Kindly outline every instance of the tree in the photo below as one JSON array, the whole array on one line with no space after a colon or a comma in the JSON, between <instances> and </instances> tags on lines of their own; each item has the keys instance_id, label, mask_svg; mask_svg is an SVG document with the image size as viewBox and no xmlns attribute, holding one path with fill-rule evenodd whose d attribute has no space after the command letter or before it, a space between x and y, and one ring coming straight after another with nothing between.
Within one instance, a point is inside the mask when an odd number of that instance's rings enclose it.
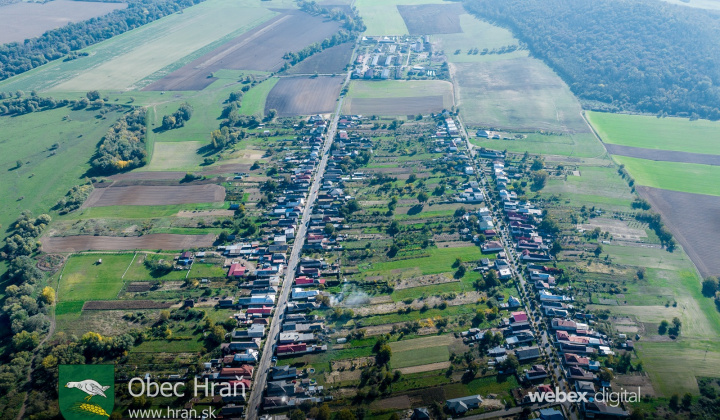
<instances>
[{"instance_id":1,"label":"tree","mask_svg":"<svg viewBox=\"0 0 720 420\"><path fill-rule=\"evenodd\" d=\"M386 231L388 235L393 236L394 236L400 232L400 226L398 221L394 220L393 220L387 228Z\"/></svg>"},{"instance_id":2,"label":"tree","mask_svg":"<svg viewBox=\"0 0 720 420\"><path fill-rule=\"evenodd\" d=\"M330 411L329 406L325 403L324 403L319 407L316 419L317 420L330 420Z\"/></svg>"},{"instance_id":3,"label":"tree","mask_svg":"<svg viewBox=\"0 0 720 420\"><path fill-rule=\"evenodd\" d=\"M93 90L86 93L86 96L89 101L95 101L99 99L100 99L100 94L97 90Z\"/></svg>"},{"instance_id":4,"label":"tree","mask_svg":"<svg viewBox=\"0 0 720 420\"><path fill-rule=\"evenodd\" d=\"M539 158L535 158L533 161L533 162L530 169L533 171L538 171L544 168L544 162Z\"/></svg>"},{"instance_id":5,"label":"tree","mask_svg":"<svg viewBox=\"0 0 720 420\"><path fill-rule=\"evenodd\" d=\"M660 335L664 335L667 331L669 326L669 322L666 320L662 320L658 328L658 332Z\"/></svg>"},{"instance_id":6,"label":"tree","mask_svg":"<svg viewBox=\"0 0 720 420\"><path fill-rule=\"evenodd\" d=\"M335 228L333 224L331 223L327 223L324 228L324 233L327 235L331 235L335 232Z\"/></svg>"},{"instance_id":7,"label":"tree","mask_svg":"<svg viewBox=\"0 0 720 420\"><path fill-rule=\"evenodd\" d=\"M420 204L423 204L427 202L429 198L428 194L424 191L418 192L417 199Z\"/></svg>"},{"instance_id":8,"label":"tree","mask_svg":"<svg viewBox=\"0 0 720 420\"><path fill-rule=\"evenodd\" d=\"M508 354L506 359L505 361L501 363L501 367L506 373L509 372L513 372L517 370L520 365L520 364L517 358L514 354Z\"/></svg>"},{"instance_id":9,"label":"tree","mask_svg":"<svg viewBox=\"0 0 720 420\"><path fill-rule=\"evenodd\" d=\"M170 115L165 115L162 120L162 128L165 130L169 130L175 127L176 121L175 117Z\"/></svg>"},{"instance_id":10,"label":"tree","mask_svg":"<svg viewBox=\"0 0 720 420\"><path fill-rule=\"evenodd\" d=\"M563 249L561 244L558 239L554 240L549 251L552 256L557 257L557 256L562 250Z\"/></svg>"},{"instance_id":11,"label":"tree","mask_svg":"<svg viewBox=\"0 0 720 420\"><path fill-rule=\"evenodd\" d=\"M598 245L594 251L593 252L596 257L598 257L602 254L603 250L602 245Z\"/></svg>"},{"instance_id":12,"label":"tree","mask_svg":"<svg viewBox=\"0 0 720 420\"><path fill-rule=\"evenodd\" d=\"M614 378L612 371L606 368L602 368L599 370L598 377L602 380L600 381L609 382Z\"/></svg>"},{"instance_id":13,"label":"tree","mask_svg":"<svg viewBox=\"0 0 720 420\"><path fill-rule=\"evenodd\" d=\"M417 178L416 174L412 173L414 174L410 174L406 182L409 183L414 183L417 179Z\"/></svg>"},{"instance_id":14,"label":"tree","mask_svg":"<svg viewBox=\"0 0 720 420\"><path fill-rule=\"evenodd\" d=\"M532 180L532 188L534 191L538 191L544 188L546 184L549 177L548 173L543 170L538 171L534 171L531 176Z\"/></svg>"},{"instance_id":15,"label":"tree","mask_svg":"<svg viewBox=\"0 0 720 420\"><path fill-rule=\"evenodd\" d=\"M356 420L356 416L348 409L347 408L338 412L335 416L335 420Z\"/></svg>"},{"instance_id":16,"label":"tree","mask_svg":"<svg viewBox=\"0 0 720 420\"><path fill-rule=\"evenodd\" d=\"M17 160L16 162L15 169L18 169L22 167L23 166L23 162L21 160Z\"/></svg>"},{"instance_id":17,"label":"tree","mask_svg":"<svg viewBox=\"0 0 720 420\"><path fill-rule=\"evenodd\" d=\"M677 411L679 408L679 395L677 394L673 394L670 398L669 403L669 407L674 410Z\"/></svg>"},{"instance_id":18,"label":"tree","mask_svg":"<svg viewBox=\"0 0 720 420\"><path fill-rule=\"evenodd\" d=\"M716 292L719 290L719 285L717 277L707 277L702 283L702 292L704 296L709 297L714 297Z\"/></svg>"},{"instance_id":19,"label":"tree","mask_svg":"<svg viewBox=\"0 0 720 420\"><path fill-rule=\"evenodd\" d=\"M51 287L47 286L43 288L43 289L40 297L42 301L48 305L52 305L55 301L55 290Z\"/></svg>"},{"instance_id":20,"label":"tree","mask_svg":"<svg viewBox=\"0 0 720 420\"><path fill-rule=\"evenodd\" d=\"M692 403L692 393L691 395L688 391L682 398L682 405L685 410L687 410L691 407Z\"/></svg>"},{"instance_id":21,"label":"tree","mask_svg":"<svg viewBox=\"0 0 720 420\"><path fill-rule=\"evenodd\" d=\"M39 342L39 335L36 331L31 333L26 331L22 331L15 335L12 340L14 349L19 352L22 351L30 351L36 348Z\"/></svg>"},{"instance_id":22,"label":"tree","mask_svg":"<svg viewBox=\"0 0 720 420\"><path fill-rule=\"evenodd\" d=\"M464 264L460 264L455 273L454 276L457 279L459 279L465 276L467 270Z\"/></svg>"},{"instance_id":23,"label":"tree","mask_svg":"<svg viewBox=\"0 0 720 420\"><path fill-rule=\"evenodd\" d=\"M306 419L306 415L305 414L302 410L298 409L296 409L292 411L290 415L290 420L304 420Z\"/></svg>"},{"instance_id":24,"label":"tree","mask_svg":"<svg viewBox=\"0 0 720 420\"><path fill-rule=\"evenodd\" d=\"M376 354L376 365L381 366L387 365L390 361L392 354L392 350L388 344L381 345Z\"/></svg>"}]
</instances>

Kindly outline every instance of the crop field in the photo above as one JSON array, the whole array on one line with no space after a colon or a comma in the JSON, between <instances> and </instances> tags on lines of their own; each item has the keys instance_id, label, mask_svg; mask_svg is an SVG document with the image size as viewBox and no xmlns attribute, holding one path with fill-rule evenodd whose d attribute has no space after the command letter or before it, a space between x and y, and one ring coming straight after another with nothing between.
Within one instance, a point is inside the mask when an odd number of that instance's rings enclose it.
<instances>
[{"instance_id":1,"label":"crop field","mask_svg":"<svg viewBox=\"0 0 720 420\"><path fill-rule=\"evenodd\" d=\"M77 255L69 258L64 268L62 278L59 282L58 293L59 302L98 300L112 300L116 298L122 287L123 281L121 277L133 259L133 254L95 254L91 255ZM98 258L102 258L102 264L97 264Z\"/></svg>"},{"instance_id":2,"label":"crop field","mask_svg":"<svg viewBox=\"0 0 720 420\"><path fill-rule=\"evenodd\" d=\"M569 158L588 158L605 156L607 153L601 142L590 132L553 134L546 134L535 132L522 133L525 137L521 139L502 140L473 137L475 130L470 131L471 143L476 146L502 150L521 154L527 151L532 154L567 156Z\"/></svg>"},{"instance_id":3,"label":"crop field","mask_svg":"<svg viewBox=\"0 0 720 420\"><path fill-rule=\"evenodd\" d=\"M526 50L516 50L512 52L500 54L482 54L485 48L489 52L520 43L509 30L478 19L472 15L464 13L459 15L460 32L432 36L432 40L437 50L443 51L449 62L454 63L493 61L514 58L527 57L528 53ZM476 54L469 52L476 48L480 51Z\"/></svg>"},{"instance_id":4,"label":"crop field","mask_svg":"<svg viewBox=\"0 0 720 420\"><path fill-rule=\"evenodd\" d=\"M358 0L354 4L362 18L367 28L365 34L370 36L391 35L405 35L409 34L408 29L397 7L399 5L448 4L442 0Z\"/></svg>"},{"instance_id":5,"label":"crop field","mask_svg":"<svg viewBox=\"0 0 720 420\"><path fill-rule=\"evenodd\" d=\"M49 30L61 27L69 23L82 21L107 14L115 10L127 8L127 3L111 3L58 0L44 3L21 2L2 6L0 10L0 44L23 41L25 39L37 37Z\"/></svg>"},{"instance_id":6,"label":"crop field","mask_svg":"<svg viewBox=\"0 0 720 420\"><path fill-rule=\"evenodd\" d=\"M146 88L148 90L201 90L214 81L212 73L220 69L243 70L276 71L284 64L283 55L289 51L297 51L315 42L319 42L337 32L339 25L336 21L328 21L321 17L316 17L294 9L285 13L248 32L233 39L182 67Z\"/></svg>"},{"instance_id":7,"label":"crop field","mask_svg":"<svg viewBox=\"0 0 720 420\"><path fill-rule=\"evenodd\" d=\"M463 32L460 24L459 15L465 13L462 5L458 3L452 3L448 4L432 4L410 5L398 5L397 8L403 19L410 35L449 34Z\"/></svg>"},{"instance_id":8,"label":"crop field","mask_svg":"<svg viewBox=\"0 0 720 420\"><path fill-rule=\"evenodd\" d=\"M317 77L282 77L269 93L265 105L265 114L271 109L275 109L280 117L330 113L334 111L344 78L343 76L333 77L321 76Z\"/></svg>"},{"instance_id":9,"label":"crop field","mask_svg":"<svg viewBox=\"0 0 720 420\"><path fill-rule=\"evenodd\" d=\"M67 108L60 108L52 110L32 113L14 117L0 117L0 146L4 152L0 156L0 194L3 204L0 208L0 224L7 228L25 209L30 210L36 215L46 212L72 187L81 183L82 177L90 167L88 162L95 152L96 144L105 134L108 129L121 115L117 112L107 112L104 118L96 118L96 112L86 110L74 111ZM32 132L33 140L28 141L23 137ZM59 147L55 150L50 150L56 142ZM18 161L24 164L15 170Z\"/></svg>"},{"instance_id":10,"label":"crop field","mask_svg":"<svg viewBox=\"0 0 720 420\"><path fill-rule=\"evenodd\" d=\"M142 249L163 250L180 250L213 246L216 236L212 234L200 235L166 234L151 234L138 237L117 237L84 235L63 237L45 237L41 239L43 251L47 253L63 253L93 250L100 251L138 250Z\"/></svg>"},{"instance_id":11,"label":"crop field","mask_svg":"<svg viewBox=\"0 0 720 420\"><path fill-rule=\"evenodd\" d=\"M675 191L687 192L697 194L704 194L720 196L720 185L716 181L720 175L720 167L716 166L673 162L663 162L619 156L613 156L614 160L625 166L625 168L635 180L637 184L645 186Z\"/></svg>"},{"instance_id":12,"label":"crop field","mask_svg":"<svg viewBox=\"0 0 720 420\"><path fill-rule=\"evenodd\" d=\"M606 113L586 111L586 116L604 142L607 143L639 148L664 150L713 155L720 155L720 122L716 122L705 120L690 121L682 118L658 118L651 116Z\"/></svg>"},{"instance_id":13,"label":"crop field","mask_svg":"<svg viewBox=\"0 0 720 420\"><path fill-rule=\"evenodd\" d=\"M95 188L83 207L97 207L121 205L164 205L206 202L223 202L225 195L225 190L222 186L214 184L206 184L202 185L172 186L138 186Z\"/></svg>"},{"instance_id":14,"label":"crop field","mask_svg":"<svg viewBox=\"0 0 720 420\"><path fill-rule=\"evenodd\" d=\"M468 124L511 130L542 130L565 133L582 133L590 131L582 118L580 105L566 84L552 70L539 60L526 57L491 62L465 63L455 63L458 89L458 101L461 112Z\"/></svg>"},{"instance_id":15,"label":"crop field","mask_svg":"<svg viewBox=\"0 0 720 420\"><path fill-rule=\"evenodd\" d=\"M640 195L651 203L654 210L661 214L668 227L698 268L702 275L720 275L720 262L717 257L720 252L720 246L708 232L714 232L720 230L720 221L716 216L716 212L720 205L720 197L707 195L695 194L638 186L637 190Z\"/></svg>"},{"instance_id":16,"label":"crop field","mask_svg":"<svg viewBox=\"0 0 720 420\"><path fill-rule=\"evenodd\" d=\"M438 112L452 107L454 103L452 85L447 81L352 81L343 108L343 112L352 114L373 115L393 115L402 116L414 114L428 114L432 112Z\"/></svg>"},{"instance_id":17,"label":"crop field","mask_svg":"<svg viewBox=\"0 0 720 420\"><path fill-rule=\"evenodd\" d=\"M290 75L300 74L311 75L317 72L319 74L332 74L342 72L350 62L354 46L352 42L347 42L332 47L315 54L288 69L284 73Z\"/></svg>"}]
</instances>

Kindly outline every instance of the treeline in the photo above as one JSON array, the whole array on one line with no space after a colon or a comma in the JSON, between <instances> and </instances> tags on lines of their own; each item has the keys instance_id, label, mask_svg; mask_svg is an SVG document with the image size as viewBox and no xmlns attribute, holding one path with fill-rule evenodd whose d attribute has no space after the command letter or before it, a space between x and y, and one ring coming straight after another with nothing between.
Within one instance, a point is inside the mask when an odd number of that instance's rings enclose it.
<instances>
[{"instance_id":1,"label":"treeline","mask_svg":"<svg viewBox=\"0 0 720 420\"><path fill-rule=\"evenodd\" d=\"M508 28L525 44L534 55L543 60L567 82L574 93L584 101L587 107L602 110L623 110L698 118L720 119L720 55L716 53L720 36L720 21L715 14L699 9L673 5L650 0L603 0L578 2L570 0L465 0L465 6L470 12Z\"/></svg>"},{"instance_id":2,"label":"treeline","mask_svg":"<svg viewBox=\"0 0 720 420\"><path fill-rule=\"evenodd\" d=\"M338 8L329 9L326 7L319 5L314 1L299 1L298 4L301 10L314 15L323 15L333 20L343 22L343 28L352 32L364 32L366 29L361 17L357 15L350 15Z\"/></svg>"},{"instance_id":3,"label":"treeline","mask_svg":"<svg viewBox=\"0 0 720 420\"><path fill-rule=\"evenodd\" d=\"M66 195L57 202L53 208L55 210L61 215L71 212L79 208L87 199L94 189L92 184L85 184L83 185L78 185L71 188Z\"/></svg>"},{"instance_id":4,"label":"treeline","mask_svg":"<svg viewBox=\"0 0 720 420\"><path fill-rule=\"evenodd\" d=\"M349 32L341 29L339 32L326 39L319 43L314 43L297 52L288 52L282 57L290 62L285 64L281 71L285 70L291 66L296 64L313 55L326 49L355 39L356 37L355 33Z\"/></svg>"},{"instance_id":5,"label":"treeline","mask_svg":"<svg viewBox=\"0 0 720 420\"><path fill-rule=\"evenodd\" d=\"M128 8L121 10L116 10L106 15L81 22L72 23L60 28L49 31L36 38L28 39L23 42L0 45L0 80L6 79L67 55L71 53L141 26L199 3L205 0L168 0L164 1L148 0L136 0L129 3ZM74 59L77 55L71 55Z\"/></svg>"},{"instance_id":6,"label":"treeline","mask_svg":"<svg viewBox=\"0 0 720 420\"><path fill-rule=\"evenodd\" d=\"M187 102L182 104L178 110L174 113L170 115L165 115L162 120L162 129L165 130L170 130L170 129L183 127L186 121L189 121L192 115L193 107Z\"/></svg>"},{"instance_id":7,"label":"treeline","mask_svg":"<svg viewBox=\"0 0 720 420\"><path fill-rule=\"evenodd\" d=\"M102 99L97 91L88 92L85 98L74 100L63 99L57 100L51 97L41 97L34 91L27 97L23 91L18 91L13 94L5 92L0 92L0 115L13 116L54 109L68 106L74 110L90 109L99 110L103 113L113 109L121 109L121 106L117 105L106 106L106 102Z\"/></svg>"},{"instance_id":8,"label":"treeline","mask_svg":"<svg viewBox=\"0 0 720 420\"><path fill-rule=\"evenodd\" d=\"M649 227L655 232L664 247L671 252L675 249L676 243L670 231L665 227L659 214L651 212L640 212L635 215L635 219L643 223L648 223Z\"/></svg>"},{"instance_id":9,"label":"treeline","mask_svg":"<svg viewBox=\"0 0 720 420\"><path fill-rule=\"evenodd\" d=\"M102 140L95 155L91 161L92 169L101 174L109 174L142 166L146 163L146 148L145 144L146 130L145 119L147 111L143 108L138 108L124 116L110 128Z\"/></svg>"}]
</instances>

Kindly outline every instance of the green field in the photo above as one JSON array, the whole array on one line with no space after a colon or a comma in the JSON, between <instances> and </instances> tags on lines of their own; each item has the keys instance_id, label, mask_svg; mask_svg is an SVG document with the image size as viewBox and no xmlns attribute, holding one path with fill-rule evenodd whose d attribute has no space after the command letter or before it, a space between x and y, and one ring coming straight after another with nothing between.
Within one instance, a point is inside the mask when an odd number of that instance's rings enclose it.
<instances>
[{"instance_id":1,"label":"green field","mask_svg":"<svg viewBox=\"0 0 720 420\"><path fill-rule=\"evenodd\" d=\"M720 196L720 185L717 181L720 176L720 167L716 166L686 163L657 161L619 156L613 156L613 159L622 164L639 185L684 192Z\"/></svg>"},{"instance_id":2,"label":"green field","mask_svg":"<svg viewBox=\"0 0 720 420\"><path fill-rule=\"evenodd\" d=\"M452 265L457 257L466 262L471 261L477 261L483 257L479 247L473 246L466 247L448 248L430 248L425 251L430 255L423 257L376 263L369 267L365 268L361 267L361 271L376 272L387 272L400 269L405 270L415 269L423 275L432 274L437 274L445 272L453 271Z\"/></svg>"},{"instance_id":3,"label":"green field","mask_svg":"<svg viewBox=\"0 0 720 420\"><path fill-rule=\"evenodd\" d=\"M486 48L490 51L519 43L509 30L478 19L470 14L460 14L461 33L433 35L433 40L437 42L438 49L443 50L449 62L457 63L491 61L528 56L528 51L520 50L506 54L468 54L468 50L477 48L481 51ZM459 54L454 54L457 49L461 50Z\"/></svg>"},{"instance_id":4,"label":"green field","mask_svg":"<svg viewBox=\"0 0 720 420\"><path fill-rule=\"evenodd\" d=\"M193 204L184 204L148 206L113 206L93 207L87 208L60 217L67 220L108 218L127 219L139 219L168 217L176 215L180 210L197 210L220 209L226 208L225 203L197 203Z\"/></svg>"},{"instance_id":5,"label":"green field","mask_svg":"<svg viewBox=\"0 0 720 420\"><path fill-rule=\"evenodd\" d=\"M608 143L634 147L706 154L720 154L720 122L701 120L692 121L682 118L659 118L652 116L647 116L605 113L586 111L586 116L604 142Z\"/></svg>"},{"instance_id":6,"label":"green field","mask_svg":"<svg viewBox=\"0 0 720 420\"><path fill-rule=\"evenodd\" d=\"M397 5L443 4L443 0L357 0L354 5L357 9L367 28L365 34L370 36L389 35L408 35L408 30L404 21L397 8Z\"/></svg>"},{"instance_id":7,"label":"green field","mask_svg":"<svg viewBox=\"0 0 720 420\"><path fill-rule=\"evenodd\" d=\"M578 207L585 205L589 207L598 206L603 209L623 211L629 208L634 198L625 181L617 175L616 167L588 166L579 166L580 177L568 175L567 179L555 178L549 180L546 187L542 190L542 194L556 194L560 196L560 203Z\"/></svg>"},{"instance_id":8,"label":"green field","mask_svg":"<svg viewBox=\"0 0 720 420\"><path fill-rule=\"evenodd\" d=\"M15 117L0 117L0 146L3 152L0 158L0 194L3 204L0 208L0 224L5 229L17 218L22 211L29 209L36 215L50 211L57 201L66 194L71 187L82 183L84 174L90 167L88 162L95 152L97 144L112 124L118 119L120 114L116 112L108 112L104 118L98 118L98 113L91 111L73 111L68 108L59 108L53 110L37 112ZM54 153L50 149L56 142L60 147ZM13 169L19 159L24 164L18 169Z\"/></svg>"},{"instance_id":9,"label":"green field","mask_svg":"<svg viewBox=\"0 0 720 420\"><path fill-rule=\"evenodd\" d=\"M87 255L76 255L69 258L63 270L62 277L59 281L57 293L59 302L82 302L92 300L110 300L115 299L122 288L123 282L122 276L129 266L133 258L133 254L91 254ZM102 258L102 264L96 264L99 258Z\"/></svg>"},{"instance_id":10,"label":"green field","mask_svg":"<svg viewBox=\"0 0 720 420\"><path fill-rule=\"evenodd\" d=\"M273 77L266 80L248 91L246 95L244 95L241 106L239 110L240 114L245 115L255 115L261 117L265 116L265 104L269 93L279 80L277 77Z\"/></svg>"},{"instance_id":11,"label":"green field","mask_svg":"<svg viewBox=\"0 0 720 420\"><path fill-rule=\"evenodd\" d=\"M398 369L406 367L417 366L434 363L449 361L449 351L447 346L436 346L434 347L427 347L420 349L394 352L392 356L391 363L393 368Z\"/></svg>"},{"instance_id":12,"label":"green field","mask_svg":"<svg viewBox=\"0 0 720 420\"><path fill-rule=\"evenodd\" d=\"M602 156L607 153L602 145L593 134L588 132L558 134L544 134L537 132L523 133L526 137L522 139L508 140L503 140L474 137L475 132L470 132L472 144L479 147L484 147L497 150L508 150L509 152L520 153L528 152L532 154L555 155L572 157L589 158Z\"/></svg>"},{"instance_id":13,"label":"green field","mask_svg":"<svg viewBox=\"0 0 720 420\"><path fill-rule=\"evenodd\" d=\"M355 80L350 83L347 98L386 98L409 97L419 97L435 95L452 96L452 86L449 82L436 80L426 81L422 80L398 81L372 81Z\"/></svg>"}]
</instances>

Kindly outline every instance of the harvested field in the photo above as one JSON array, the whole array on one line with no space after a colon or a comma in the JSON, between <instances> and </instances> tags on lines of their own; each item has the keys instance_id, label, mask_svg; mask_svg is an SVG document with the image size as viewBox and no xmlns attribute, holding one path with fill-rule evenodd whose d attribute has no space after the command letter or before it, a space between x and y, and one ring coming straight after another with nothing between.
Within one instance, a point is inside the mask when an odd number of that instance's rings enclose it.
<instances>
[{"instance_id":1,"label":"harvested field","mask_svg":"<svg viewBox=\"0 0 720 420\"><path fill-rule=\"evenodd\" d=\"M195 210L191 211L187 210L180 210L176 216L185 218L200 217L206 216L215 217L230 217L234 215L235 211L231 210Z\"/></svg>"},{"instance_id":2,"label":"harvested field","mask_svg":"<svg viewBox=\"0 0 720 420\"><path fill-rule=\"evenodd\" d=\"M351 114L374 115L392 116L397 115L426 114L443 111L443 96L438 95L434 96L395 98L355 98L347 99L345 105Z\"/></svg>"},{"instance_id":3,"label":"harvested field","mask_svg":"<svg viewBox=\"0 0 720 420\"><path fill-rule=\"evenodd\" d=\"M21 42L26 39L40 36L46 31L62 27L69 23L82 21L107 14L115 10L127 8L127 3L91 2L63 0L56 0L44 3L19 2L0 7L0 44L15 42Z\"/></svg>"},{"instance_id":4,"label":"harvested field","mask_svg":"<svg viewBox=\"0 0 720 420\"><path fill-rule=\"evenodd\" d=\"M41 239L43 251L49 253L63 253L93 250L108 251L143 249L178 250L212 246L215 240L215 235L211 234L203 235L159 234L151 234L138 237L124 237L92 236L86 235L62 237L45 237Z\"/></svg>"},{"instance_id":5,"label":"harvested field","mask_svg":"<svg viewBox=\"0 0 720 420\"><path fill-rule=\"evenodd\" d=\"M172 303L168 303L149 300L130 300L126 301L87 301L83 306L83 310L125 310L148 309L162 309L167 308L173 305Z\"/></svg>"},{"instance_id":6,"label":"harvested field","mask_svg":"<svg viewBox=\"0 0 720 420\"><path fill-rule=\"evenodd\" d=\"M378 400L373 402L370 407L374 409L387 410L404 410L412 408L412 401L408 395L402 395Z\"/></svg>"},{"instance_id":7,"label":"harvested field","mask_svg":"<svg viewBox=\"0 0 720 420\"><path fill-rule=\"evenodd\" d=\"M438 370L446 370L452 364L448 361L444 362L440 362L422 365L398 369L403 374L409 374L426 372Z\"/></svg>"},{"instance_id":8,"label":"harvested field","mask_svg":"<svg viewBox=\"0 0 720 420\"><path fill-rule=\"evenodd\" d=\"M310 15L298 10L287 10L282 14L277 16L243 35L239 36L144 88L144 90L165 91L202 90L218 79L207 76L220 69L240 70L277 71L284 63L283 55L289 51L298 51L311 44L332 36L339 28L339 22L325 20L324 18Z\"/></svg>"},{"instance_id":9,"label":"harvested field","mask_svg":"<svg viewBox=\"0 0 720 420\"><path fill-rule=\"evenodd\" d=\"M315 54L292 67L285 72L285 74L293 75L294 74L313 74L316 72L320 74L327 74L343 72L345 68L350 62L354 45L348 42L343 44L337 45Z\"/></svg>"},{"instance_id":10,"label":"harvested field","mask_svg":"<svg viewBox=\"0 0 720 420\"><path fill-rule=\"evenodd\" d=\"M678 162L720 166L720 155L714 155L677 151L672 151L634 147L605 143L605 147L610 154L656 161Z\"/></svg>"},{"instance_id":11,"label":"harvested field","mask_svg":"<svg viewBox=\"0 0 720 420\"><path fill-rule=\"evenodd\" d=\"M436 274L432 275L428 275L410 278L401 280L395 285L394 290L399 290L416 287L449 283L458 282L459 280L449 278L444 275L440 274Z\"/></svg>"},{"instance_id":12,"label":"harvested field","mask_svg":"<svg viewBox=\"0 0 720 420\"><path fill-rule=\"evenodd\" d=\"M715 232L720 231L720 197L715 196L687 193L642 186L636 186L637 192L651 203L654 210L661 214L671 232L697 267L703 276L715 276L720 275L720 261L717 257L720 253L720 244L709 232Z\"/></svg>"},{"instance_id":13,"label":"harvested field","mask_svg":"<svg viewBox=\"0 0 720 420\"><path fill-rule=\"evenodd\" d=\"M339 95L344 77L324 77L295 77L281 78L270 92L265 105L265 114L271 109L277 110L278 116L284 117L328 113L333 112Z\"/></svg>"},{"instance_id":14,"label":"harvested field","mask_svg":"<svg viewBox=\"0 0 720 420\"><path fill-rule=\"evenodd\" d=\"M204 185L170 186L134 186L94 189L87 201L83 204L82 208L124 205L164 205L209 202L223 202L225 197L225 190L222 186L215 184L206 184Z\"/></svg>"},{"instance_id":15,"label":"harvested field","mask_svg":"<svg viewBox=\"0 0 720 420\"><path fill-rule=\"evenodd\" d=\"M174 171L176 172L166 171L159 172L141 171L130 172L122 173L110 176L108 179L114 181L143 180L181 180L186 174L186 172Z\"/></svg>"},{"instance_id":16,"label":"harvested field","mask_svg":"<svg viewBox=\"0 0 720 420\"><path fill-rule=\"evenodd\" d=\"M134 282L127 285L126 291L131 293L146 292L150 290L152 286L153 285L149 282Z\"/></svg>"},{"instance_id":17,"label":"harvested field","mask_svg":"<svg viewBox=\"0 0 720 420\"><path fill-rule=\"evenodd\" d=\"M446 34L462 32L459 15L465 13L463 6L458 3L453 3L449 4L397 5L398 10L404 21L408 29L410 35Z\"/></svg>"}]
</instances>

